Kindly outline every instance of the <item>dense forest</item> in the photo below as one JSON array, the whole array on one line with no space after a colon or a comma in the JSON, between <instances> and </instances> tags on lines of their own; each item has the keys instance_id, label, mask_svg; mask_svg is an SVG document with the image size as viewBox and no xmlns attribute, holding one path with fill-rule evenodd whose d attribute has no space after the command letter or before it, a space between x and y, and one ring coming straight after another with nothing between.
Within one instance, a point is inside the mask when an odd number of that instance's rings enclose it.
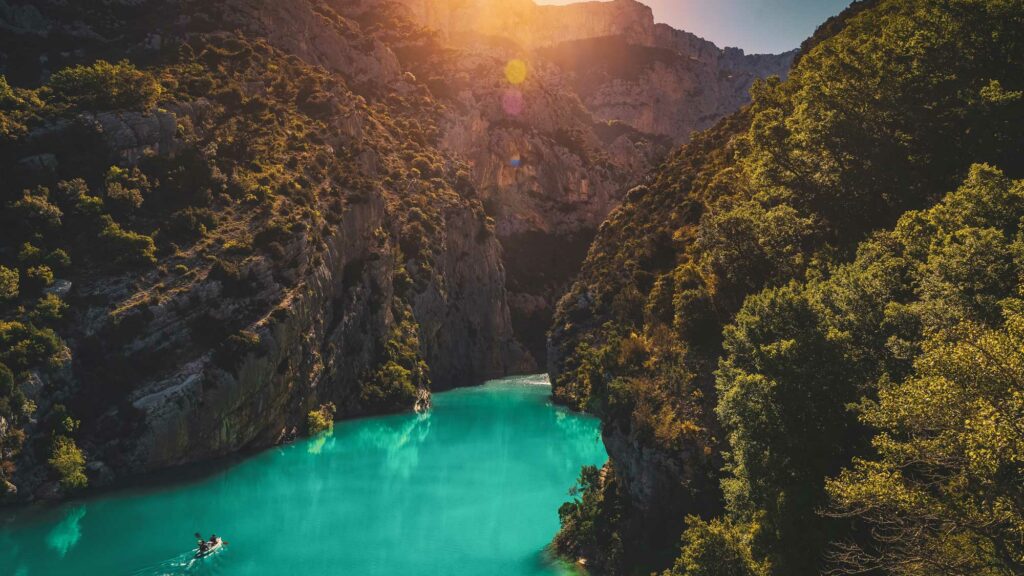
<instances>
[{"instance_id":1,"label":"dense forest","mask_svg":"<svg viewBox=\"0 0 1024 576\"><path fill-rule=\"evenodd\" d=\"M798 575L824 573L1017 575L1024 571L1024 347L1024 227L1024 124L1024 3L1017 0L882 0L855 3L805 43L788 80L757 83L751 105L693 139L635 189L602 227L576 284L561 302L548 340L556 399L600 415L611 460L604 469L583 469L573 500L563 506L556 548L599 573L626 574L665 570L664 575Z\"/></svg>"}]
</instances>

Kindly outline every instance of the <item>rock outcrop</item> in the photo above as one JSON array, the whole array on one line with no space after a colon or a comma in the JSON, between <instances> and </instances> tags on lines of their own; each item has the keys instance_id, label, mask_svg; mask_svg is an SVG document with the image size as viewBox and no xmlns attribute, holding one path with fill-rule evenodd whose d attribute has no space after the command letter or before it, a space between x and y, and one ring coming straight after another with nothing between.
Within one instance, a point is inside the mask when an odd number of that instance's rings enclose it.
<instances>
[{"instance_id":1,"label":"rock outcrop","mask_svg":"<svg viewBox=\"0 0 1024 576\"><path fill-rule=\"evenodd\" d=\"M753 81L773 75L785 76L793 55L747 55L735 48L722 49L692 34L655 22L650 8L633 0L576 3L564 6L538 6L531 0L494 2L486 0L396 0L402 8L394 18L413 21L427 30L412 43L405 40L391 44L403 66L429 87L434 96L449 105L440 145L466 159L505 249L513 319L519 336L541 365L545 362L544 338L556 302L578 270L598 226L640 177L658 164L669 149L747 103ZM508 78L509 65L521 67L522 78Z\"/></svg>"},{"instance_id":2,"label":"rock outcrop","mask_svg":"<svg viewBox=\"0 0 1024 576\"><path fill-rule=\"evenodd\" d=\"M167 26L157 28L162 44L200 51L215 62L235 58L233 66L206 73L204 82L227 85L209 98L176 96L154 110L117 110L64 114L2 144L13 182L61 188L74 176L87 188L112 165L126 170L190 162L196 181L187 188L210 186L204 209L216 223L215 231L196 242L160 243L155 267L72 269L52 285L71 306L60 335L68 351L57 367L18 375L20 387L37 406L33 417L17 424L29 439L16 459L1 475L7 499L56 498L64 492L47 465L47 442L55 414L69 413L82 423L73 434L88 463L85 472L93 486L138 474L270 445L304 429L308 412L333 403L337 418L430 405L426 378L415 375L422 365L432 390L479 383L486 379L536 369L512 332L501 246L473 185L462 175L460 160L426 146L406 122L441 117L428 99L410 108L386 103L387 94L416 87L400 77L396 56L378 39L363 33L358 24L317 0L280 4L236 0L190 9L187 17L168 18L179 9L177 1L153 0L144 4ZM291 171L280 182L262 192L243 181L247 148L226 151L234 121L253 113L243 102L274 104L295 130L313 131L299 141L287 132L255 133L247 144L252 150L280 147ZM294 92L275 93L261 81L237 82L234 70L251 66L254 52L274 66L291 66L322 86L316 95L293 105ZM121 50L153 59L160 51L147 35L127 33ZM60 3L40 4L51 43L61 38ZM46 57L20 64L20 74L47 77ZM120 15L115 3L105 13L82 12L83 24ZM0 446L16 432L5 418L0 429ZM248 187L259 193L239 203L229 197ZM92 45L84 44L78 57L89 63Z\"/></svg>"}]
</instances>

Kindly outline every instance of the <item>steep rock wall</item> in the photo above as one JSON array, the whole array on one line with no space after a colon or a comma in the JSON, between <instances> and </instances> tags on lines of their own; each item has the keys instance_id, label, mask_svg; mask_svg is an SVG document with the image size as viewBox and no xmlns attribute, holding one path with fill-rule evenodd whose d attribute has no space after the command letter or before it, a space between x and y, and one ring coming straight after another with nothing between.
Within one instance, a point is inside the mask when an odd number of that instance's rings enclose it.
<instances>
[{"instance_id":1,"label":"steep rock wall","mask_svg":"<svg viewBox=\"0 0 1024 576\"><path fill-rule=\"evenodd\" d=\"M157 109L74 114L43 123L21 139L2 142L13 182L63 186L69 178L82 176L81 186L103 187L94 177L114 165L126 169L199 162L208 179L207 214L216 220L214 232L192 243L159 243L154 265L137 269L70 269L53 286L71 306L60 335L66 347L59 366L19 374L19 386L38 407L32 419L17 423L29 438L16 463L13 482L4 477L5 501L60 497L63 491L46 462L52 415L68 412L82 423L73 434L86 459L89 482L97 487L132 475L268 446L305 430L308 411L333 402L338 418L427 405L430 390L479 383L485 379L536 368L515 338L509 312L501 246L473 185L461 176L462 163L432 147L409 123L439 117L430 100L392 107L380 96L418 89L400 76L392 50L324 2L265 3L240 0L215 4L153 0L142 5L110 3L96 12L84 6L72 33L65 30L66 6L40 4L48 37L18 28L36 63L17 62L22 77L44 79L51 71L39 55L88 29L99 36L120 17L123 46L99 45L167 68L168 77L176 73L177 53L204 58L205 82L228 86L207 98L174 97ZM263 69L246 72L256 57L277 67L292 66L316 92L314 103L264 84ZM260 163L283 161L289 170L263 192L244 182L245 167L221 147L254 165L245 149L268 150ZM254 132L246 148L232 148L235 122L272 107L287 121L290 131ZM416 371L419 362L430 379L398 370L408 382L381 382L381 366L396 360ZM384 389L385 396L367 396L367 390L412 385L414 394ZM91 64L95 47L88 43L73 58ZM54 66L77 63L67 55L54 54ZM4 420L0 441L16 431ZM408 242L422 247L417 253L398 250ZM245 197L238 189L262 193Z\"/></svg>"},{"instance_id":2,"label":"steep rock wall","mask_svg":"<svg viewBox=\"0 0 1024 576\"><path fill-rule=\"evenodd\" d=\"M395 3L369 2L380 12L397 12L383 27L400 20L424 28L419 39L389 42L404 68L429 87L433 95L448 105L440 145L466 159L505 249L513 320L518 335L541 365L546 361L545 336L557 299L567 290L598 227L640 177L656 166L673 145L687 142L693 132L707 128L748 101L750 87L757 78L786 74L793 54L747 55L738 49L722 49L692 34L655 22L650 8L633 0L576 3L564 6L538 6L531 0L496 2L481 0L399 0ZM505 74L510 61L524 66L524 77L511 84Z\"/></svg>"}]
</instances>

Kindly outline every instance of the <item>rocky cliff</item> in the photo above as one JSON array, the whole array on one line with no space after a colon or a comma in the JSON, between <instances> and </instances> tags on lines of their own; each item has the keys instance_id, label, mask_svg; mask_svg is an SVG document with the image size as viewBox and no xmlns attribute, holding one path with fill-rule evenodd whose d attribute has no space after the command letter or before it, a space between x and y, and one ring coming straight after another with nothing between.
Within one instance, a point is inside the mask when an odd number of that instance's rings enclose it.
<instances>
[{"instance_id":1,"label":"rocky cliff","mask_svg":"<svg viewBox=\"0 0 1024 576\"><path fill-rule=\"evenodd\" d=\"M468 161L505 250L513 319L518 335L542 365L545 360L544 332L550 324L553 306L574 276L599 225L639 177L658 164L673 145L686 142L694 131L704 129L747 102L753 80L773 75L785 76L793 55L746 55L739 49L720 49L712 43L655 21L649 7L632 0L578 3L565 6L539 6L528 0L497 2L482 0L401 0L377 11L388 14L387 22L407 21L423 28L422 34L390 43L402 63L448 107L440 144Z\"/></svg>"},{"instance_id":2,"label":"rocky cliff","mask_svg":"<svg viewBox=\"0 0 1024 576\"><path fill-rule=\"evenodd\" d=\"M1 188L7 226L0 249L0 279L7 281L0 302L4 320L0 363L10 366L16 383L0 413L2 478L24 498L55 495L75 484L63 477L81 455L93 484L132 474L264 446L303 429L308 412L332 407L340 417L422 405L434 390L535 368L545 357L544 337L554 303L572 279L598 227L639 176L658 163L671 147L745 101L753 78L785 72L788 55L750 57L653 22L649 8L627 1L544 8L531 3L303 0L297 2L138 0L80 4L0 0L0 149L8 178ZM68 437L77 451L53 455Z\"/></svg>"},{"instance_id":3,"label":"rocky cliff","mask_svg":"<svg viewBox=\"0 0 1024 576\"><path fill-rule=\"evenodd\" d=\"M431 391L533 368L511 328L501 248L461 162L430 147L430 121L441 116L422 87L401 78L394 53L328 4L316 1L281 4L240 0L215 4L155 0L81 8L56 3L6 6L0 15L32 13L32 28L21 17L5 20L4 66L25 88L10 89L3 106L4 204L8 207L39 206L58 216L53 228L8 229L0 253L7 270L26 279L4 309L2 360L14 370L17 404L0 427L6 500L52 497L81 484L74 466L61 468L50 439L72 438L89 484L102 485L121 477L268 445L305 429L306 413L330 405L342 417L424 405ZM27 282L29 265L23 244L35 251L60 250L66 259L39 291ZM150 90L154 105L102 101L128 79ZM67 102L50 95L64 88L56 76L37 91L31 87L62 67L80 63ZM112 68L88 65L107 51L129 56L153 72L138 72L128 63ZM126 240L124 246L89 237L95 217ZM62 313L51 321L25 311L40 296ZM46 356L19 355L18 346L54 345ZM115 84L90 94L93 80ZM74 53L59 52L66 41L80 45Z\"/></svg>"}]
</instances>

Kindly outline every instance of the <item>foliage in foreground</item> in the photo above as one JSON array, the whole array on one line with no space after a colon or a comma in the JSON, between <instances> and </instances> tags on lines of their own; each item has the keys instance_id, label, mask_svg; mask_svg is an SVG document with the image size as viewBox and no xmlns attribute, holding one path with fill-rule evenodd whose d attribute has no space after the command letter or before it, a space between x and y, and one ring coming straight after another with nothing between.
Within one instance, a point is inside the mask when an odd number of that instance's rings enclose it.
<instances>
[{"instance_id":1,"label":"foliage in foreground","mask_svg":"<svg viewBox=\"0 0 1024 576\"><path fill-rule=\"evenodd\" d=\"M685 531L679 575L735 570L790 576L871 567L895 574L955 574L957 565L995 574L1019 572L1012 498L1021 488L999 478L1020 478L1010 430L993 425L983 446L992 475L967 476L944 469L961 521L916 526L906 510L861 501L875 490L910 497L910 486L935 473L893 459L895 451L917 463L920 450L968 454L977 438L941 447L948 434L903 446L920 422L879 421L879 403L890 414L923 374L922 362L936 362L934 338L973 333L946 344L954 347L976 338L979 330L1003 330L1009 299L1021 297L1020 186L1006 177L1020 177L1021 125L1011 119L1024 113L1022 1L864 2L806 47L788 81L758 84L751 106L694 140L634 192L603 228L575 287L559 306L551 342L565 352L556 366L556 397L600 414L608 431L626 437L637 451L671 460L681 487L694 486L693 462L720 479L721 493L680 491L662 496L644 526L627 500L617 530L626 560L607 572L626 573L664 567L663 555L642 550L665 530ZM946 534L949 540L914 543L936 557L916 560L893 544L882 521L920 529L915 535ZM723 505L710 523L682 522L693 505L722 498ZM993 417L977 406L942 424L969 428ZM702 433L681 435L653 433L672 420L691 423ZM875 467L911 475L868 488ZM956 405L977 399L934 395L915 395ZM1016 393L1010 372L1003 375L1004 394ZM1001 536L968 534L984 526ZM938 417L946 410L936 403L927 412ZM988 505L999 517L977 516Z\"/></svg>"}]
</instances>

